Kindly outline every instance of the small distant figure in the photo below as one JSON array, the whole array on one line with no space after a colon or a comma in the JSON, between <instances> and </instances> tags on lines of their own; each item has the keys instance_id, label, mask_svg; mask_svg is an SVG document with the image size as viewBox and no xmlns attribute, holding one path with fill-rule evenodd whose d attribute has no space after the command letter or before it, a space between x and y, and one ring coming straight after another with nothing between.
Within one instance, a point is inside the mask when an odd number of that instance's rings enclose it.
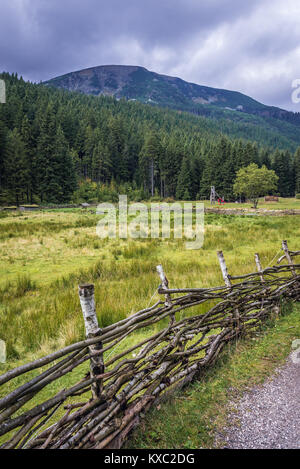
<instances>
[{"instance_id":1,"label":"small distant figure","mask_svg":"<svg viewBox=\"0 0 300 469\"><path fill-rule=\"evenodd\" d=\"M279 202L279 197L275 196L265 196L265 202Z\"/></svg>"}]
</instances>

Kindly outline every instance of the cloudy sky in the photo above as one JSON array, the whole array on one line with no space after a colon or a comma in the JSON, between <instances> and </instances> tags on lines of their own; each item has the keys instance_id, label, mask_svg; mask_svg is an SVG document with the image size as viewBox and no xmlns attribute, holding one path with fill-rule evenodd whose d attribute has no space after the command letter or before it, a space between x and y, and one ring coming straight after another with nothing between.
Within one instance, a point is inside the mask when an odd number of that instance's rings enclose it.
<instances>
[{"instance_id":1,"label":"cloudy sky","mask_svg":"<svg viewBox=\"0 0 300 469\"><path fill-rule=\"evenodd\" d=\"M27 80L36 81L45 80L72 71L98 65L114 64L141 65L155 72L176 76L195 83L240 91L264 103L300 112L300 104L293 104L291 99L292 81L300 77L300 0L89 0L0 0L0 71L18 72Z\"/></svg>"}]
</instances>

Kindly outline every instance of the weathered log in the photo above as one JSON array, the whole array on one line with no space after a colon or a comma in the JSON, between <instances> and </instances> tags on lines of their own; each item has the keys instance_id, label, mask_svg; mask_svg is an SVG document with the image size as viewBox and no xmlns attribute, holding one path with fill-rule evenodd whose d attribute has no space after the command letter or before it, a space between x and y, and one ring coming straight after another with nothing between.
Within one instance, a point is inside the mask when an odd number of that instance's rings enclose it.
<instances>
[{"instance_id":1,"label":"weathered log","mask_svg":"<svg viewBox=\"0 0 300 469\"><path fill-rule=\"evenodd\" d=\"M259 272L261 281L263 283L265 283L265 280L264 279L262 266L260 260L259 254L257 252L255 255L255 260L258 272Z\"/></svg>"},{"instance_id":2,"label":"weathered log","mask_svg":"<svg viewBox=\"0 0 300 469\"><path fill-rule=\"evenodd\" d=\"M290 264L292 274L295 278L296 274L292 259L289 252L287 242L288 241L284 240L282 242L282 248L285 254L286 259L287 259L289 266Z\"/></svg>"},{"instance_id":3,"label":"weathered log","mask_svg":"<svg viewBox=\"0 0 300 469\"><path fill-rule=\"evenodd\" d=\"M83 285L79 286L79 296L84 319L87 339L93 338L101 336L102 332L98 325L98 323L95 305L94 292L94 285L91 284L87 285ZM102 343L101 341L96 344L89 347L89 349L92 355L90 362L90 375L92 379L104 373L104 365L102 351ZM102 379L99 379L91 384L92 395L95 400L101 396L103 389Z\"/></svg>"},{"instance_id":4,"label":"weathered log","mask_svg":"<svg viewBox=\"0 0 300 469\"><path fill-rule=\"evenodd\" d=\"M226 286L230 288L231 286L231 282L229 278L229 277L225 260L224 256L222 251L218 251L218 253L217 253L221 269L224 281Z\"/></svg>"},{"instance_id":5,"label":"weathered log","mask_svg":"<svg viewBox=\"0 0 300 469\"><path fill-rule=\"evenodd\" d=\"M161 281L161 285L163 290L167 290L169 284L166 276L163 269L162 265L161 264L156 267L157 272L159 275ZM166 301L165 302L165 306L169 307L172 306L172 300L169 294L167 293L165 296Z\"/></svg>"}]
</instances>

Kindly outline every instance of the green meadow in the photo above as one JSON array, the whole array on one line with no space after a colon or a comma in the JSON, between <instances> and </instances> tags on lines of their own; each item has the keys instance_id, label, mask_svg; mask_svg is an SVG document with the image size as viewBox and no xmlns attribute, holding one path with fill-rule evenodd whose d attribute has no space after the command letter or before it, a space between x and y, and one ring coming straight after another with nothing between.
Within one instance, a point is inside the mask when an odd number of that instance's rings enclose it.
<instances>
[{"instance_id":1,"label":"green meadow","mask_svg":"<svg viewBox=\"0 0 300 469\"><path fill-rule=\"evenodd\" d=\"M300 250L300 216L269 216L205 214L205 235L203 248L196 250L185 250L185 239L99 239L96 233L96 227L99 217L93 208L85 211L80 209L48 210L33 212L0 212L0 338L7 344L7 364L0 364L0 374L16 366L84 338L84 328L78 296L78 284L85 282L94 283L98 318L100 327L109 325L157 301L157 288L160 282L155 269L157 264L162 263L171 287L179 288L215 286L223 283L216 252L223 249L229 273L233 275L255 271L254 254L259 252L263 268L274 264L274 259L280 252L282 239L287 239L290 250ZM163 441L166 448L171 440L162 440L158 432L154 439L143 439L139 434L134 441L137 448ZM68 385L69 376L51 385L54 391ZM0 396L9 391L15 384L11 383L0 391ZM80 378L83 369L72 372L73 378ZM41 394L41 398L48 397L46 388ZM202 312L207 306L201 305L197 311ZM140 340L142 332L132 340ZM183 447L180 443L176 439L176 446ZM300 202L293 199L295 205Z\"/></svg>"},{"instance_id":2,"label":"green meadow","mask_svg":"<svg viewBox=\"0 0 300 469\"><path fill-rule=\"evenodd\" d=\"M15 213L2 213L0 220L0 318L0 337L7 342L8 362L33 353L46 352L54 347L59 347L83 338L83 325L77 291L78 284L84 282L94 282L99 323L103 326L113 323L148 305L150 298L154 303L157 296L152 297L160 282L154 267L162 262L171 287L202 287L222 284L222 279L216 254L216 250L223 250L229 271L232 275L255 270L254 255L258 251L264 268L270 264L280 249L282 239L287 239L291 249L300 249L300 218L296 216L273 217L269 216L205 214L205 237L203 247L199 250L185 250L185 239L99 239L96 233L96 226L100 216L96 215L95 210L66 209L61 210Z\"/></svg>"}]
</instances>

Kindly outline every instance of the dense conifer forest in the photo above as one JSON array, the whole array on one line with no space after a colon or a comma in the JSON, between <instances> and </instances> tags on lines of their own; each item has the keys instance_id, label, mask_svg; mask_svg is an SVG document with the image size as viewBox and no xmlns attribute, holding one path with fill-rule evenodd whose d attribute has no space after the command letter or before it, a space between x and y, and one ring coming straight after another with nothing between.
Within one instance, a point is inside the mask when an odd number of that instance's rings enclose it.
<instances>
[{"instance_id":1,"label":"dense conifer forest","mask_svg":"<svg viewBox=\"0 0 300 469\"><path fill-rule=\"evenodd\" d=\"M239 122L215 116L203 117L116 98L86 96L82 94L58 90L42 85L27 83L16 75L2 74L0 78L5 79L7 91L7 104L0 104L0 204L58 204L83 201L116 201L118 193L126 193L131 200L169 198L192 200L209 197L211 184L215 186L218 192L228 200L234 200L233 185L236 173L239 169L253 162L274 169L279 178L278 193L284 197L300 192L300 142L299 129L295 126L295 134L291 137L290 124L283 122L278 130L270 128L267 121L252 121L252 116Z\"/></svg>"}]
</instances>

